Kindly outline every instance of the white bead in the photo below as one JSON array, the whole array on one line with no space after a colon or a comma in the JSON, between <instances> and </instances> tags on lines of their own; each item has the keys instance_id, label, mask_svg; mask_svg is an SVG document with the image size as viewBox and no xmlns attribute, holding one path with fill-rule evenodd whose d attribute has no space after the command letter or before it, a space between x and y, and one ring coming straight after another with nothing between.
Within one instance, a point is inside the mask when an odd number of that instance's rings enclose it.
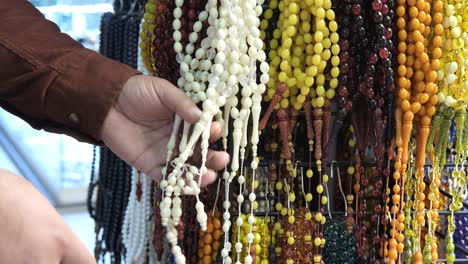
<instances>
[{"instance_id":1,"label":"white bead","mask_svg":"<svg viewBox=\"0 0 468 264\"><path fill-rule=\"evenodd\" d=\"M451 73L447 75L446 79L448 84L453 84L457 78L457 76L453 73Z\"/></svg>"},{"instance_id":2,"label":"white bead","mask_svg":"<svg viewBox=\"0 0 468 264\"><path fill-rule=\"evenodd\" d=\"M228 209L230 206L231 205L229 201L227 200L223 202L223 208Z\"/></svg>"},{"instance_id":3,"label":"white bead","mask_svg":"<svg viewBox=\"0 0 468 264\"><path fill-rule=\"evenodd\" d=\"M225 220L229 220L230 219L230 215L229 212L224 212L223 215L223 219Z\"/></svg>"},{"instance_id":4,"label":"white bead","mask_svg":"<svg viewBox=\"0 0 468 264\"><path fill-rule=\"evenodd\" d=\"M252 215L250 215L248 219L248 221L250 225L254 224L255 220L255 217Z\"/></svg>"},{"instance_id":5,"label":"white bead","mask_svg":"<svg viewBox=\"0 0 468 264\"><path fill-rule=\"evenodd\" d=\"M224 258L226 258L227 257L229 253L227 249L223 248L221 252L221 256Z\"/></svg>"},{"instance_id":6,"label":"white bead","mask_svg":"<svg viewBox=\"0 0 468 264\"><path fill-rule=\"evenodd\" d=\"M245 177L241 175L241 176L238 177L238 182L239 184L243 184L245 181Z\"/></svg>"},{"instance_id":7,"label":"white bead","mask_svg":"<svg viewBox=\"0 0 468 264\"><path fill-rule=\"evenodd\" d=\"M224 264L232 264L232 260L228 255L224 260Z\"/></svg>"},{"instance_id":8,"label":"white bead","mask_svg":"<svg viewBox=\"0 0 468 264\"><path fill-rule=\"evenodd\" d=\"M175 2L177 7L182 7L183 6L184 0L176 0Z\"/></svg>"},{"instance_id":9,"label":"white bead","mask_svg":"<svg viewBox=\"0 0 468 264\"><path fill-rule=\"evenodd\" d=\"M226 58L226 56L224 52L218 52L216 55L215 59L215 63L218 64L223 64L225 62Z\"/></svg>"},{"instance_id":10,"label":"white bead","mask_svg":"<svg viewBox=\"0 0 468 264\"><path fill-rule=\"evenodd\" d=\"M186 47L186 50L187 54L193 54L194 50L195 52L195 48L194 44L190 43L188 43Z\"/></svg>"},{"instance_id":11,"label":"white bead","mask_svg":"<svg viewBox=\"0 0 468 264\"><path fill-rule=\"evenodd\" d=\"M220 96L216 98L216 105L219 107L223 107L226 103L226 98L224 94L227 93L228 93L229 90L227 89L225 89L224 93L223 91L223 96Z\"/></svg>"},{"instance_id":12,"label":"white bead","mask_svg":"<svg viewBox=\"0 0 468 264\"><path fill-rule=\"evenodd\" d=\"M455 73L457 71L458 67L458 66L457 62L453 62L449 64L449 70L451 73Z\"/></svg>"},{"instance_id":13,"label":"white bead","mask_svg":"<svg viewBox=\"0 0 468 264\"><path fill-rule=\"evenodd\" d=\"M167 187L168 183L167 180L162 180L160 183L160 187L163 189Z\"/></svg>"},{"instance_id":14,"label":"white bead","mask_svg":"<svg viewBox=\"0 0 468 264\"><path fill-rule=\"evenodd\" d=\"M245 258L245 264L252 264L253 259L251 255L247 255Z\"/></svg>"},{"instance_id":15,"label":"white bead","mask_svg":"<svg viewBox=\"0 0 468 264\"><path fill-rule=\"evenodd\" d=\"M237 197L237 201L239 204L243 203L244 199L243 195L238 195Z\"/></svg>"},{"instance_id":16,"label":"white bead","mask_svg":"<svg viewBox=\"0 0 468 264\"><path fill-rule=\"evenodd\" d=\"M242 247L243 247L242 243L238 242L236 242L235 246L236 252L241 252L242 251Z\"/></svg>"},{"instance_id":17,"label":"white bead","mask_svg":"<svg viewBox=\"0 0 468 264\"><path fill-rule=\"evenodd\" d=\"M249 233L248 235L247 233L247 239L249 244L251 244L253 242L254 238L254 234L253 233Z\"/></svg>"},{"instance_id":18,"label":"white bead","mask_svg":"<svg viewBox=\"0 0 468 264\"><path fill-rule=\"evenodd\" d=\"M243 219L240 217L239 216L236 220L236 224L238 227L242 226L243 222Z\"/></svg>"},{"instance_id":19,"label":"white bead","mask_svg":"<svg viewBox=\"0 0 468 264\"><path fill-rule=\"evenodd\" d=\"M200 12L199 15L199 20L203 21L207 19L208 17L208 12L204 10ZM199 22L198 20L197 22Z\"/></svg>"},{"instance_id":20,"label":"white bead","mask_svg":"<svg viewBox=\"0 0 468 264\"><path fill-rule=\"evenodd\" d=\"M174 45L174 51L177 53L181 53L183 49L182 44L179 42L175 42Z\"/></svg>"},{"instance_id":21,"label":"white bead","mask_svg":"<svg viewBox=\"0 0 468 264\"><path fill-rule=\"evenodd\" d=\"M248 55L251 57L256 57L257 55L257 51L258 51L255 47L251 46L250 46L248 50Z\"/></svg>"},{"instance_id":22,"label":"white bead","mask_svg":"<svg viewBox=\"0 0 468 264\"><path fill-rule=\"evenodd\" d=\"M217 63L213 65L211 69L213 73L213 74L218 75L218 76L222 74L224 70L224 68L222 64Z\"/></svg>"},{"instance_id":23,"label":"white bead","mask_svg":"<svg viewBox=\"0 0 468 264\"><path fill-rule=\"evenodd\" d=\"M237 63L233 63L230 65L229 72L233 75L234 75L238 73L241 69L240 65Z\"/></svg>"},{"instance_id":24,"label":"white bead","mask_svg":"<svg viewBox=\"0 0 468 264\"><path fill-rule=\"evenodd\" d=\"M224 223L222 227L224 233L228 233L230 228L230 225L228 223Z\"/></svg>"},{"instance_id":25,"label":"white bead","mask_svg":"<svg viewBox=\"0 0 468 264\"><path fill-rule=\"evenodd\" d=\"M263 85L264 84L268 83L269 79L269 74L267 73L263 73L260 77L260 81Z\"/></svg>"},{"instance_id":26,"label":"white bead","mask_svg":"<svg viewBox=\"0 0 468 264\"><path fill-rule=\"evenodd\" d=\"M180 19L174 19L173 23L172 23L174 31L175 30L179 30L181 27L181 23Z\"/></svg>"},{"instance_id":27,"label":"white bead","mask_svg":"<svg viewBox=\"0 0 468 264\"><path fill-rule=\"evenodd\" d=\"M180 7L176 7L173 12L174 17L175 19L179 19L182 15L182 11Z\"/></svg>"},{"instance_id":28,"label":"white bead","mask_svg":"<svg viewBox=\"0 0 468 264\"><path fill-rule=\"evenodd\" d=\"M255 160L254 159L251 163L251 168L255 170L256 169L258 168L258 162Z\"/></svg>"},{"instance_id":29,"label":"white bead","mask_svg":"<svg viewBox=\"0 0 468 264\"><path fill-rule=\"evenodd\" d=\"M254 202L256 198L256 197L255 193L251 192L249 195L249 200L252 202Z\"/></svg>"}]
</instances>

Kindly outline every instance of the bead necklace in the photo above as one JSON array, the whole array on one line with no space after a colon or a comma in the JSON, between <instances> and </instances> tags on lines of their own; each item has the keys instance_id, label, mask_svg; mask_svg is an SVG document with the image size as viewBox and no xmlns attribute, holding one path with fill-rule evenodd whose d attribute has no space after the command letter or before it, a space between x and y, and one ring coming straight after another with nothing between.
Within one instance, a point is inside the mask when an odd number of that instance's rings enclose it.
<instances>
[{"instance_id":1,"label":"bead necklace","mask_svg":"<svg viewBox=\"0 0 468 264\"><path fill-rule=\"evenodd\" d=\"M148 253L147 248L150 244L149 238L146 234L150 226L150 222L146 219L150 219L151 193L151 185L152 179L145 175L142 175L134 169L132 171L132 187L125 212L122 229L122 242L126 249L126 253L125 258L127 262L135 262L139 263L144 261Z\"/></svg>"}]
</instances>

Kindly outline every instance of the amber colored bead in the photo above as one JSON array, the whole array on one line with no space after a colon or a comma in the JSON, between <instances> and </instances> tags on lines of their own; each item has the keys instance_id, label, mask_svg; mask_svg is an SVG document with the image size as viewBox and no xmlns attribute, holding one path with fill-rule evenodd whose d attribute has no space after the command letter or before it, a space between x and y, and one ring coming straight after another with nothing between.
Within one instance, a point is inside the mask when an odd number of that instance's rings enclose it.
<instances>
[{"instance_id":1,"label":"amber colored bead","mask_svg":"<svg viewBox=\"0 0 468 264\"><path fill-rule=\"evenodd\" d=\"M420 26L421 23L420 22L417 18L413 18L410 20L410 24L409 25L411 30L418 30Z\"/></svg>"},{"instance_id":2,"label":"amber colored bead","mask_svg":"<svg viewBox=\"0 0 468 264\"><path fill-rule=\"evenodd\" d=\"M209 264L213 263L212 260L212 259L210 255L207 255L203 256L203 264Z\"/></svg>"},{"instance_id":3,"label":"amber colored bead","mask_svg":"<svg viewBox=\"0 0 468 264\"><path fill-rule=\"evenodd\" d=\"M428 17L424 11L420 11L417 17L420 21L424 21L424 24L426 24L426 21L427 17Z\"/></svg>"},{"instance_id":4,"label":"amber colored bead","mask_svg":"<svg viewBox=\"0 0 468 264\"><path fill-rule=\"evenodd\" d=\"M421 92L417 95L417 98L418 102L422 104L426 103L429 99L429 95L428 94L423 92L423 91L419 91ZM423 90L424 90L425 85L423 84L422 83Z\"/></svg>"},{"instance_id":5,"label":"amber colored bead","mask_svg":"<svg viewBox=\"0 0 468 264\"><path fill-rule=\"evenodd\" d=\"M443 1L439 0L437 0L433 2L433 11L436 12L441 12L443 8Z\"/></svg>"},{"instance_id":6,"label":"amber colored bead","mask_svg":"<svg viewBox=\"0 0 468 264\"><path fill-rule=\"evenodd\" d=\"M399 64L404 64L406 63L406 59L407 59L405 54L404 53L400 53L399 55L398 53L397 60Z\"/></svg>"},{"instance_id":7,"label":"amber colored bead","mask_svg":"<svg viewBox=\"0 0 468 264\"><path fill-rule=\"evenodd\" d=\"M203 240L205 244L209 244L211 243L213 239L211 234L205 233L203 237Z\"/></svg>"},{"instance_id":8,"label":"amber colored bead","mask_svg":"<svg viewBox=\"0 0 468 264\"><path fill-rule=\"evenodd\" d=\"M401 242L397 243L397 244L396 248L398 253L402 253L404 249L404 244Z\"/></svg>"},{"instance_id":9,"label":"amber colored bead","mask_svg":"<svg viewBox=\"0 0 468 264\"><path fill-rule=\"evenodd\" d=\"M388 257L393 260L396 260L398 257L398 253L396 249L397 248L390 248L388 252Z\"/></svg>"},{"instance_id":10,"label":"amber colored bead","mask_svg":"<svg viewBox=\"0 0 468 264\"><path fill-rule=\"evenodd\" d=\"M413 6L411 7L410 7L408 12L410 17L413 18L419 17L418 16L419 12L417 7Z\"/></svg>"},{"instance_id":11,"label":"amber colored bead","mask_svg":"<svg viewBox=\"0 0 468 264\"><path fill-rule=\"evenodd\" d=\"M434 33L437 35L442 35L444 29L443 28L442 24L438 24L436 25L435 25L434 29Z\"/></svg>"},{"instance_id":12,"label":"amber colored bead","mask_svg":"<svg viewBox=\"0 0 468 264\"><path fill-rule=\"evenodd\" d=\"M427 65L428 65L429 61L429 57L427 53L423 52L420 56L419 60L420 60L422 64Z\"/></svg>"},{"instance_id":13,"label":"amber colored bead","mask_svg":"<svg viewBox=\"0 0 468 264\"><path fill-rule=\"evenodd\" d=\"M435 105L438 103L438 96L436 95L432 95L429 99L429 104L434 106Z\"/></svg>"},{"instance_id":14,"label":"amber colored bead","mask_svg":"<svg viewBox=\"0 0 468 264\"><path fill-rule=\"evenodd\" d=\"M425 86L424 82L419 82L415 84L414 89L416 92L420 93L424 91L425 90Z\"/></svg>"},{"instance_id":15,"label":"amber colored bead","mask_svg":"<svg viewBox=\"0 0 468 264\"><path fill-rule=\"evenodd\" d=\"M408 35L407 34L406 30L399 30L398 33L398 37L401 41L405 41L406 40Z\"/></svg>"},{"instance_id":16,"label":"amber colored bead","mask_svg":"<svg viewBox=\"0 0 468 264\"><path fill-rule=\"evenodd\" d=\"M424 72L420 70L417 70L414 74L414 80L417 81L422 81L424 80L424 76L425 76Z\"/></svg>"},{"instance_id":17,"label":"amber colored bead","mask_svg":"<svg viewBox=\"0 0 468 264\"><path fill-rule=\"evenodd\" d=\"M432 55L434 59L439 59L442 55L442 49L438 47L434 48L432 51ZM437 46L434 42L434 40L436 37L433 40L433 45Z\"/></svg>"},{"instance_id":18,"label":"amber colored bead","mask_svg":"<svg viewBox=\"0 0 468 264\"><path fill-rule=\"evenodd\" d=\"M402 111L406 112L410 110L410 108L411 104L410 104L409 100L405 99L406 100L402 100L401 103L400 108L401 106Z\"/></svg>"},{"instance_id":19,"label":"amber colored bead","mask_svg":"<svg viewBox=\"0 0 468 264\"><path fill-rule=\"evenodd\" d=\"M398 29L404 29L406 26L406 21L403 17L399 17L397 20L397 24L396 22Z\"/></svg>"},{"instance_id":20,"label":"amber colored bead","mask_svg":"<svg viewBox=\"0 0 468 264\"><path fill-rule=\"evenodd\" d=\"M404 16L406 12L405 7L401 5L399 5L396 10L396 13L398 17L404 17Z\"/></svg>"},{"instance_id":21,"label":"amber colored bead","mask_svg":"<svg viewBox=\"0 0 468 264\"><path fill-rule=\"evenodd\" d=\"M436 109L435 105L436 104L432 105L426 108L426 115L430 117L434 116L434 115L436 111ZM436 100L438 100L437 96L435 95L433 96L436 96Z\"/></svg>"},{"instance_id":22,"label":"amber colored bead","mask_svg":"<svg viewBox=\"0 0 468 264\"><path fill-rule=\"evenodd\" d=\"M424 51L424 47L423 43L418 41L414 46L414 51L417 56L422 54Z\"/></svg>"}]
</instances>

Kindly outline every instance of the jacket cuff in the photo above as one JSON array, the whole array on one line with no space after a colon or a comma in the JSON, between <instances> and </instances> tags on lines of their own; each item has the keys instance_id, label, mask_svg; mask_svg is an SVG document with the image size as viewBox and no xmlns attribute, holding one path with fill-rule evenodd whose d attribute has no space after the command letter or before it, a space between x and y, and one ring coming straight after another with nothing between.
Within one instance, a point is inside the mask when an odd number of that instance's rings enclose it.
<instances>
[{"instance_id":1,"label":"jacket cuff","mask_svg":"<svg viewBox=\"0 0 468 264\"><path fill-rule=\"evenodd\" d=\"M81 132L82 137L73 136L82 140L97 144L101 144L101 127L110 109L119 95L126 81L131 77L140 73L136 70L128 66L112 60L90 50L83 49L67 56L66 63L57 69L59 73L52 84L47 90L46 95L45 110L48 120L64 125L72 130Z\"/></svg>"}]
</instances>

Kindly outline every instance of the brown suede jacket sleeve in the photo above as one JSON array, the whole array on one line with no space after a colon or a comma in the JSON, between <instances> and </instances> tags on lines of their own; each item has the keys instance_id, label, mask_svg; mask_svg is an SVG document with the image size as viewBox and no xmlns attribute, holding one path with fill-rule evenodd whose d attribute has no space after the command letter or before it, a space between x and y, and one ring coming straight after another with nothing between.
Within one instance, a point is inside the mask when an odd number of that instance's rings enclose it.
<instances>
[{"instance_id":1,"label":"brown suede jacket sleeve","mask_svg":"<svg viewBox=\"0 0 468 264\"><path fill-rule=\"evenodd\" d=\"M110 108L118 96L125 82L132 76L138 74L137 71L125 65L106 58L93 51L86 49L67 35L61 33L58 27L53 23L45 19L41 13L25 0L0 0L0 106L28 122L32 127L52 132L67 134L79 140L94 143L100 143L101 138L101 126Z\"/></svg>"}]
</instances>

